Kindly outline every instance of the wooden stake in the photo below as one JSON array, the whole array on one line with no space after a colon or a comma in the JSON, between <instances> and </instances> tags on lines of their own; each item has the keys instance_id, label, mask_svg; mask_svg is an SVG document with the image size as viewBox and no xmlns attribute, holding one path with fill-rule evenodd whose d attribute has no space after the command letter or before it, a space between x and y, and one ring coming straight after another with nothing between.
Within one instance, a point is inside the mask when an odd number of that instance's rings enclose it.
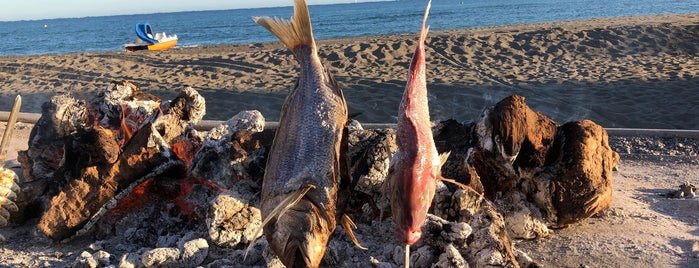
<instances>
[{"instance_id":1,"label":"wooden stake","mask_svg":"<svg viewBox=\"0 0 699 268\"><path fill-rule=\"evenodd\" d=\"M4 164L7 152L7 147L9 144L12 137L12 133L17 119L21 104L21 96L17 95L14 103L7 123L6 128L2 137L2 141L0 143L0 165L4 166Z\"/></svg>"}]
</instances>

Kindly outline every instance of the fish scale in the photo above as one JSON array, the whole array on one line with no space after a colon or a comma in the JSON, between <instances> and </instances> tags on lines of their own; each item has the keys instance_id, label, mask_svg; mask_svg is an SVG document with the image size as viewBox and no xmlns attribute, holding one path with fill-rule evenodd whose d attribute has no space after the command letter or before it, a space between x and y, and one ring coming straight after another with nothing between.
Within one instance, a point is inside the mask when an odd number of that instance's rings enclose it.
<instances>
[{"instance_id":1,"label":"fish scale","mask_svg":"<svg viewBox=\"0 0 699 268\"><path fill-rule=\"evenodd\" d=\"M263 219L263 231L271 248L284 264L289 267L317 267L324 255L329 238L336 228L336 215L342 215L342 211L337 211L338 188L341 179L349 179L346 166L342 143L346 143L347 105L343 94L335 80L324 68L318 55L312 32L307 6L304 0L295 0L294 15L290 21L266 17L252 19L274 34L292 51L300 66L299 78L284 102L279 123L266 165L261 197L261 212Z\"/></svg>"}]
</instances>

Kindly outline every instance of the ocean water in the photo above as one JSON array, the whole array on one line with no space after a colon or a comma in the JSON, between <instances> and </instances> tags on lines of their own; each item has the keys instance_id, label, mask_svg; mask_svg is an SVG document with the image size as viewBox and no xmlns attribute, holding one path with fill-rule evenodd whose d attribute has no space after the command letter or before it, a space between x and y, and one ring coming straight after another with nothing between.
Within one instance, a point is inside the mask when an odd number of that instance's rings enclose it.
<instances>
[{"instance_id":1,"label":"ocean water","mask_svg":"<svg viewBox=\"0 0 699 268\"><path fill-rule=\"evenodd\" d=\"M0 55L25 55L122 50L124 44L129 43L135 39L134 27L136 23L150 21L154 31L179 35L178 46L194 46L277 41L272 35L252 22L251 16L274 16L289 18L293 12L291 7L164 13L24 21L0 22ZM487 0L433 0L428 23L432 31L490 26L591 18L680 13L699 13L699 0ZM410 0L326 5L313 5L309 7L316 39L363 36L415 32L420 22L414 19L424 12L426 0Z\"/></svg>"}]
</instances>

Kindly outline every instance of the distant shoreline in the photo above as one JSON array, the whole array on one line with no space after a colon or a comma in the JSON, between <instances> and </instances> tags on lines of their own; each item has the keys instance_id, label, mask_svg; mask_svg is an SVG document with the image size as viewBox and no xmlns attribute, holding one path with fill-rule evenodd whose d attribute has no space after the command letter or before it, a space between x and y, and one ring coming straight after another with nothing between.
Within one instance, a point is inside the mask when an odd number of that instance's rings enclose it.
<instances>
[{"instance_id":1,"label":"distant shoreline","mask_svg":"<svg viewBox=\"0 0 699 268\"><path fill-rule=\"evenodd\" d=\"M431 34L468 33L486 33L508 31L515 29L515 31L523 31L545 28L558 27L557 25L563 24L567 27L578 28L584 28L606 26L621 26L638 25L639 20L644 21L644 24L662 23L675 20L678 17L685 17L689 19L696 17L699 13L675 13L671 14L648 15L638 16L620 16L565 20L536 22L532 23L522 23L472 27L446 30L431 31ZM326 43L331 44L341 42L344 40L358 41L363 40L371 40L396 36L412 36L416 34L417 30L414 32L409 32L388 34L365 35L328 38L317 38L316 41L320 44ZM275 41L267 41L265 42L249 42L209 44L178 45L174 50L183 50L195 48L209 48L226 47L270 45L274 46L279 42ZM6 55L0 54L0 58L8 57L42 56L72 54L93 53L114 53L123 52L123 48L116 50L88 51L82 51L63 53L21 54L14 54ZM14 21L0 21L1 22L16 22ZM30 20L38 22L42 20ZM195 12L193 11L182 11L185 12Z\"/></svg>"}]
</instances>

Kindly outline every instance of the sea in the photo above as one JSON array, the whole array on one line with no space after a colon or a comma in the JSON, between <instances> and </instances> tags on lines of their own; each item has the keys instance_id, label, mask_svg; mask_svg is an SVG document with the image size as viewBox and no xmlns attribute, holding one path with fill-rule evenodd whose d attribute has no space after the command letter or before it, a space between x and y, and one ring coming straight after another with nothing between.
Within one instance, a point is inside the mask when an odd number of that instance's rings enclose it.
<instances>
[{"instance_id":1,"label":"sea","mask_svg":"<svg viewBox=\"0 0 699 268\"><path fill-rule=\"evenodd\" d=\"M135 40L135 24L149 21L154 31L178 35L178 46L182 47L276 41L274 37L250 19L254 16L276 16L287 19L293 12L292 6L285 7L181 12L90 17L16 21L0 21L0 56L13 55L33 55L59 53L122 51L124 45ZM661 14L699 13L699 0L433 0L428 23L432 31L577 19ZM403 1L363 2L342 4L312 5L309 8L313 22L315 38L320 39L404 33L416 32L415 17L421 16L426 4L426 0L405 0Z\"/></svg>"}]
</instances>

